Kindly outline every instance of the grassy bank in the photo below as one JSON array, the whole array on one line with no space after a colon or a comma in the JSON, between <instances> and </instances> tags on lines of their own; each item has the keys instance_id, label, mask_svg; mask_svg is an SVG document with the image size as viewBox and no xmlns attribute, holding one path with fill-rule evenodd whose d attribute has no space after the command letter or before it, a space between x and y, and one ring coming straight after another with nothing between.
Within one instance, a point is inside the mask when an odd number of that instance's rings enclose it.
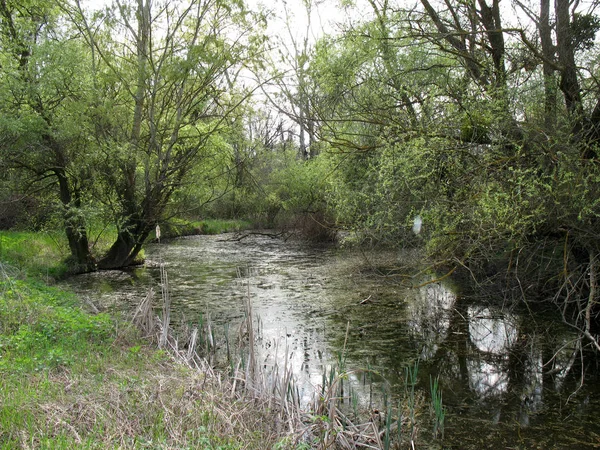
<instances>
[{"instance_id":1,"label":"grassy bank","mask_svg":"<svg viewBox=\"0 0 600 450\"><path fill-rule=\"evenodd\" d=\"M42 279L59 278L68 271L68 266L65 261L69 253L68 244L63 230L37 232L0 230L0 260L20 270L25 271L30 275ZM252 223L242 220L231 220L209 219L198 221L190 221L182 219L175 219L161 225L161 238L173 238L182 236L207 234L212 235L245 230L252 228ZM99 254L108 249L116 237L116 233L111 228L103 227L96 227L90 231L90 242L94 249L94 253ZM151 239L156 238L153 232Z\"/></svg>"},{"instance_id":2,"label":"grassy bank","mask_svg":"<svg viewBox=\"0 0 600 450\"><path fill-rule=\"evenodd\" d=\"M11 234L11 239L4 237L0 265L0 449L33 448L60 449L86 448L155 449L262 449L282 446L285 437L275 429L276 420L270 409L254 399L237 395L222 378L178 364L171 355L154 347L124 318L86 312L75 296L58 288L45 285L38 276L63 270L51 263L61 260L62 248L58 241L45 235ZM7 259L18 266L6 264ZM26 247L30 253L21 252Z\"/></svg>"},{"instance_id":3,"label":"grassy bank","mask_svg":"<svg viewBox=\"0 0 600 450\"><path fill-rule=\"evenodd\" d=\"M60 276L66 272L68 268L64 261L68 254L68 246L64 232L60 231L34 233L23 231L0 231L0 261L28 274L39 278Z\"/></svg>"}]
</instances>

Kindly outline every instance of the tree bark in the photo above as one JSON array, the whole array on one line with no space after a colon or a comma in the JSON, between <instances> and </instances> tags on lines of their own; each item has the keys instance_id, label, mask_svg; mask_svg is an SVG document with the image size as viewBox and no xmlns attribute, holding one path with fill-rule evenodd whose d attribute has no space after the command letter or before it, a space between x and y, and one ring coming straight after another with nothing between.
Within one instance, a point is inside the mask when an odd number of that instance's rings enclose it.
<instances>
[{"instance_id":1,"label":"tree bark","mask_svg":"<svg viewBox=\"0 0 600 450\"><path fill-rule=\"evenodd\" d=\"M81 206L79 197L76 193L74 200L63 168L58 168L54 171L58 181L61 201L64 209L63 220L66 234L72 258L75 260L77 271L88 271L94 269L94 260L89 249L89 243L84 220L74 213L73 207L78 208Z\"/></svg>"},{"instance_id":2,"label":"tree bark","mask_svg":"<svg viewBox=\"0 0 600 450\"><path fill-rule=\"evenodd\" d=\"M503 98L505 94L507 80L505 66L505 46L499 7L499 0L494 0L491 7L486 4L484 0L479 0L481 21L486 31L487 35L494 67L494 88L502 93Z\"/></svg>"},{"instance_id":3,"label":"tree bark","mask_svg":"<svg viewBox=\"0 0 600 450\"><path fill-rule=\"evenodd\" d=\"M77 265L75 271L88 271L94 268L95 263L89 248L89 242L87 234L85 220L77 214L77 209L81 208L81 193L69 183L65 167L67 163L63 150L58 142L51 135L43 136L47 146L53 153L55 166L52 170L58 182L60 199L63 207L63 220L65 231L72 257Z\"/></svg>"},{"instance_id":4,"label":"tree bark","mask_svg":"<svg viewBox=\"0 0 600 450\"><path fill-rule=\"evenodd\" d=\"M147 87L150 31L150 5L148 0L137 0L137 33L135 34L136 42L137 74L136 89L134 93L134 106L131 132L129 140L129 144L132 149L131 156L122 163L123 181L119 190L125 218L125 223L119 225L117 239L98 263L99 269L114 269L131 265L137 256L149 232L149 227L144 226L142 206L138 202L136 192L137 176L136 178L137 162L136 154L140 144L140 140ZM147 169L145 176L149 176Z\"/></svg>"},{"instance_id":5,"label":"tree bark","mask_svg":"<svg viewBox=\"0 0 600 450\"><path fill-rule=\"evenodd\" d=\"M130 266L134 264L141 249L151 230L152 226L137 220L137 224L129 223L118 232L117 238L109 250L98 263L98 268L103 270L112 269L116 269Z\"/></svg>"},{"instance_id":6,"label":"tree bark","mask_svg":"<svg viewBox=\"0 0 600 450\"><path fill-rule=\"evenodd\" d=\"M556 125L557 103L557 93L556 84L554 76L554 68L552 64L555 58L555 52L552 40L550 21L550 0L541 0L540 5L540 18L538 27L539 29L543 60L544 94L544 124L547 132L553 131Z\"/></svg>"},{"instance_id":7,"label":"tree bark","mask_svg":"<svg viewBox=\"0 0 600 450\"><path fill-rule=\"evenodd\" d=\"M558 59L561 69L560 88L563 94L566 107L572 121L574 134L579 134L583 128L583 113L581 93L581 88L579 83L575 59L575 52L571 30L571 24L569 8L570 4L569 0L555 0L556 26L557 47Z\"/></svg>"}]
</instances>

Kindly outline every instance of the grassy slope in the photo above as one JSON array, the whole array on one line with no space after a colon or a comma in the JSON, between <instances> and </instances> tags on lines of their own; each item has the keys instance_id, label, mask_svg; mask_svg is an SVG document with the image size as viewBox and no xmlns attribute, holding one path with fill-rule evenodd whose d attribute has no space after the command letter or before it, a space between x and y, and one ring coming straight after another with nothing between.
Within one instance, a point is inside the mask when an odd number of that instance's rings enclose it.
<instances>
[{"instance_id":1,"label":"grassy slope","mask_svg":"<svg viewBox=\"0 0 600 450\"><path fill-rule=\"evenodd\" d=\"M7 259L19 269L0 263L0 449L29 448L67 449L76 448L139 448L264 449L283 442L273 431L273 419L268 411L247 400L231 397L219 380L178 365L166 354L153 348L126 322L104 314L92 315L85 312L72 294L47 286L26 274L26 270L41 276L63 270L55 266L62 251L56 240L43 235L3 234L0 262Z\"/></svg>"}]
</instances>

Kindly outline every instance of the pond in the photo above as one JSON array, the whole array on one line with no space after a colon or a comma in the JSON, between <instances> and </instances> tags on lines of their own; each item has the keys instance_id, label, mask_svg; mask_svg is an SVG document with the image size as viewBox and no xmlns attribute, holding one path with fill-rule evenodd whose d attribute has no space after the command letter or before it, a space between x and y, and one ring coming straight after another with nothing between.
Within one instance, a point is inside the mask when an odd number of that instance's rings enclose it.
<instances>
[{"instance_id":1,"label":"pond","mask_svg":"<svg viewBox=\"0 0 600 450\"><path fill-rule=\"evenodd\" d=\"M264 234L196 236L146 246L147 266L124 272L101 272L78 276L65 281L75 290L103 307L133 310L152 287L160 292L159 263L164 263L169 277L174 322L179 325L211 321L215 336L233 336L245 317L245 299L250 298L257 325L259 362L266 367L286 363L293 367L302 399L307 401L323 380L323 373L343 360L351 374L349 380L363 409L376 409L383 395L402 396L405 390L407 368L418 367L417 386L423 399L430 399L430 382L437 377L447 411L444 440L431 443L446 448L600 448L600 390L596 367L583 367L576 333L542 314L531 314L528 309L463 295L458 287L423 276L388 268L418 266L418 254L407 251L366 251L313 246L303 242ZM423 436L430 436L431 419L424 413L420 426Z\"/></svg>"}]
</instances>

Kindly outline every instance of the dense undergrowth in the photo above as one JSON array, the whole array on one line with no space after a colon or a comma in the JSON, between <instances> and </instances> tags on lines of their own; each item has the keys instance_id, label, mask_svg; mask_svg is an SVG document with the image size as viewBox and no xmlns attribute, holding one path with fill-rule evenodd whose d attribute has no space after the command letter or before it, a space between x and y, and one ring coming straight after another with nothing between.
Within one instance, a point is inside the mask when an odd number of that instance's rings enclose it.
<instances>
[{"instance_id":1,"label":"dense undergrowth","mask_svg":"<svg viewBox=\"0 0 600 450\"><path fill-rule=\"evenodd\" d=\"M161 238L172 238L189 235L212 235L245 230L253 227L251 222L243 220L236 220L232 219L228 220L216 219L192 220L176 219L168 222L161 227ZM157 238L154 234L152 238Z\"/></svg>"}]
</instances>

